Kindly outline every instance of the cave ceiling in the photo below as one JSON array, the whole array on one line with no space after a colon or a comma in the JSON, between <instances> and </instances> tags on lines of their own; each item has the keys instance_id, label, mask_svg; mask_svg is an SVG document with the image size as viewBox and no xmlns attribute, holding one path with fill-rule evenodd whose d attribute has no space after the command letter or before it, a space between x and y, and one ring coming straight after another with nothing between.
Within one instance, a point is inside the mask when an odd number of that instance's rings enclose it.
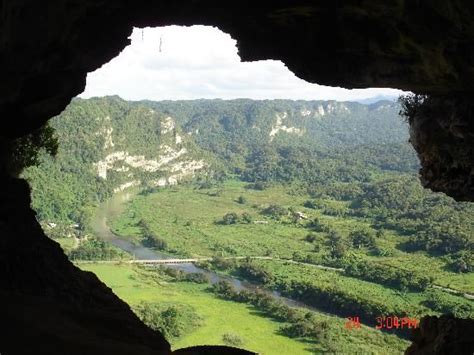
<instances>
[{"instance_id":1,"label":"cave ceiling","mask_svg":"<svg viewBox=\"0 0 474 355\"><path fill-rule=\"evenodd\" d=\"M86 75L118 55L129 42L128 37L134 27L198 24L216 26L237 40L240 57L245 61L269 59L281 60L299 77L309 82L346 88L389 87L441 97L464 97L460 102L470 104L465 98L471 96L474 84L474 1L422 1L354 1L274 1L268 4L251 1L227 2L201 1L87 0L52 0L47 2L23 1L2 1L0 59L2 78L0 85L0 111L4 126L1 134L6 137L18 137L42 125L45 121L61 112L73 97L84 91ZM474 155L473 151L474 131L470 109L456 111L455 123L448 117L438 117L413 126L414 130L435 125L437 129L425 130L444 134L441 141L413 132L413 141L424 167L421 171L423 183L434 190L443 191L460 200L474 200ZM454 134L453 125L461 126L464 132L462 136ZM446 181L456 174L456 182ZM456 147L443 149L446 144Z\"/></svg>"}]
</instances>

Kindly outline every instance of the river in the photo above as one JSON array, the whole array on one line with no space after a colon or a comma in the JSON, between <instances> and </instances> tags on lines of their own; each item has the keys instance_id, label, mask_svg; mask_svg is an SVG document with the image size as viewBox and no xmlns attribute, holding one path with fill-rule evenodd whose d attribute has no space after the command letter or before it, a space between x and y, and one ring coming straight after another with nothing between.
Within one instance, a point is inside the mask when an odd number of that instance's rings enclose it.
<instances>
[{"instance_id":1,"label":"river","mask_svg":"<svg viewBox=\"0 0 474 355\"><path fill-rule=\"evenodd\" d=\"M116 194L99 206L95 215L92 221L91 226L95 236L107 242L130 254L137 259L159 259L176 258L176 256L171 257L158 251L133 243L130 238L116 235L110 229L107 222L121 215L125 211L126 203L132 199L136 194L136 192L122 192ZM276 299L280 300L289 306L316 310L302 303L282 296L276 291L272 291L261 287L255 284L237 279L232 277L222 275L197 267L191 263L187 264L166 265L169 267L177 269L187 273L201 273L206 274L212 284L223 280L232 284L236 290L260 291L269 295Z\"/></svg>"}]
</instances>

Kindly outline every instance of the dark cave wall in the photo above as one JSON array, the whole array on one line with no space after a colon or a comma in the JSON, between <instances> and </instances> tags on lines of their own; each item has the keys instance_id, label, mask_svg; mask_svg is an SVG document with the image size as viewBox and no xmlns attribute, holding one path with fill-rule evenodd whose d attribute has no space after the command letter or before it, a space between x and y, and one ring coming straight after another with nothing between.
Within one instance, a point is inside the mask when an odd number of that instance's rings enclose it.
<instances>
[{"instance_id":1,"label":"dark cave wall","mask_svg":"<svg viewBox=\"0 0 474 355\"><path fill-rule=\"evenodd\" d=\"M0 191L0 268L0 278L2 285L0 291L0 311L2 326L0 334L0 350L2 354L156 354L170 354L170 346L162 335L146 327L134 314L127 305L122 301L92 273L81 271L69 262L59 245L45 236L30 207L30 190L26 181L18 179L0 179L3 188Z\"/></svg>"},{"instance_id":2,"label":"dark cave wall","mask_svg":"<svg viewBox=\"0 0 474 355\"><path fill-rule=\"evenodd\" d=\"M410 141L419 154L421 165L420 177L423 185L435 191L444 192L458 200L474 201L474 103L471 95L458 94L438 96L434 95L427 97L409 120L410 126Z\"/></svg>"},{"instance_id":3,"label":"dark cave wall","mask_svg":"<svg viewBox=\"0 0 474 355\"><path fill-rule=\"evenodd\" d=\"M473 119L470 101L474 90L474 2L467 0L390 0L304 1L276 0L267 5L253 1L225 2L194 0L172 2L137 0L53 0L45 2L29 0L2 0L0 4L0 114L2 127L0 135L0 264L2 322L9 330L0 333L0 344L5 347L5 353L45 353L54 354L111 353L122 354L169 353L169 345L161 335L146 328L112 292L92 274L80 271L69 262L57 244L44 236L29 206L29 190L24 181L9 177L5 167L9 139L28 133L62 111L72 98L83 91L87 72L93 71L117 55L129 42L128 37L133 27L204 24L218 27L238 40L239 52L243 60L280 59L300 78L321 84L349 87L393 87L430 95L444 105L442 109L413 119L411 139L422 161L421 179L425 185L461 200L474 201ZM438 334L435 327L415 338L414 353ZM205 353L212 350L199 348L188 353ZM428 328L434 321L429 319L424 326Z\"/></svg>"},{"instance_id":4,"label":"dark cave wall","mask_svg":"<svg viewBox=\"0 0 474 355\"><path fill-rule=\"evenodd\" d=\"M432 316L426 317L421 320L420 328L415 330L413 336L413 342L404 354L408 355L453 354L473 354L474 342L473 336L474 332L474 322L471 320L457 319L450 315L444 315L440 317Z\"/></svg>"}]
</instances>

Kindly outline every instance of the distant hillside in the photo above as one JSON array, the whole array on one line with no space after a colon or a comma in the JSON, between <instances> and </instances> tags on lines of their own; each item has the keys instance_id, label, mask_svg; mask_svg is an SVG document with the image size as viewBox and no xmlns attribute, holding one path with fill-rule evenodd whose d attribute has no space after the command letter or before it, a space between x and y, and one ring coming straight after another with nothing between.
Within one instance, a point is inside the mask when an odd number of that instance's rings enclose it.
<instances>
[{"instance_id":1,"label":"distant hillside","mask_svg":"<svg viewBox=\"0 0 474 355\"><path fill-rule=\"evenodd\" d=\"M61 144L57 157L42 156L43 163L38 167L29 168L24 174L30 181L33 189L34 205L41 220L73 221L84 224L88 214L88 207L114 193L135 186L166 186L197 178L204 179L222 178L229 174L236 174L247 181L291 181L298 180L313 183L337 179L341 181L366 181L375 171L386 170L414 172L417 166L415 155L408 143L407 126L398 115L398 103L383 101L368 105L350 102L273 100L255 101L245 99L228 101L220 100L169 101L155 102L128 102L116 97L75 99L62 114L51 121Z\"/></svg>"}]
</instances>

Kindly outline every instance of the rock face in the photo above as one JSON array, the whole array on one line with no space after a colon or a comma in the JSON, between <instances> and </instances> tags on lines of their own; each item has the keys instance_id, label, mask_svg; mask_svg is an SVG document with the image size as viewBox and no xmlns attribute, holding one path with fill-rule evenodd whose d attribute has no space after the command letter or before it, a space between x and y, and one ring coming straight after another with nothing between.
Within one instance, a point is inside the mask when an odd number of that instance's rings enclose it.
<instances>
[{"instance_id":1,"label":"rock face","mask_svg":"<svg viewBox=\"0 0 474 355\"><path fill-rule=\"evenodd\" d=\"M28 189L23 181L9 178L6 169L8 138L20 136L31 131L62 111L73 97L83 91L87 72L93 71L117 55L130 42L127 38L133 27L200 24L217 26L238 40L239 51L243 60L280 59L298 76L311 82L348 87L393 87L436 96L445 105L437 112L415 119L412 124L412 141L423 161L422 178L426 186L448 193L456 198L473 201L472 110L469 102L474 90L474 2L467 0L442 0L420 1L396 0L301 1L277 0L268 5L257 4L253 1L225 2L204 1L84 0L52 0L47 2L22 0L1 2L0 43L0 116L3 120L0 135L0 261L2 322L8 329L0 334L1 351L7 353L91 354L95 353L136 354L169 352L169 346L160 335L143 326L124 303L94 276L79 270L70 264L56 244L45 237L29 208ZM455 344L463 333L452 331L449 338L438 336L443 330L436 327L418 335L417 344L436 342L436 349L446 349L441 343ZM429 347L414 347L410 350L415 353ZM210 349L200 348L190 353L204 353ZM457 327L459 323L451 322L450 327Z\"/></svg>"},{"instance_id":2,"label":"rock face","mask_svg":"<svg viewBox=\"0 0 474 355\"><path fill-rule=\"evenodd\" d=\"M160 334L146 327L133 313L128 306L116 296L93 273L80 271L69 262L57 243L46 237L37 222L34 213L30 208L30 191L26 181L17 179L2 180L2 186L8 185L8 189L0 190L1 205L0 210L0 277L2 284L0 295L2 321L5 325L0 333L1 352L7 354L93 354L97 353L124 354L163 354L170 353L170 346Z\"/></svg>"},{"instance_id":3,"label":"rock face","mask_svg":"<svg viewBox=\"0 0 474 355\"><path fill-rule=\"evenodd\" d=\"M474 105L470 96L456 95L458 96L448 95L445 96L431 96L424 100L423 104L417 109L415 114L410 121L410 140L418 153L422 167L420 172L422 184L435 191L441 191L459 200L474 201Z\"/></svg>"}]
</instances>

